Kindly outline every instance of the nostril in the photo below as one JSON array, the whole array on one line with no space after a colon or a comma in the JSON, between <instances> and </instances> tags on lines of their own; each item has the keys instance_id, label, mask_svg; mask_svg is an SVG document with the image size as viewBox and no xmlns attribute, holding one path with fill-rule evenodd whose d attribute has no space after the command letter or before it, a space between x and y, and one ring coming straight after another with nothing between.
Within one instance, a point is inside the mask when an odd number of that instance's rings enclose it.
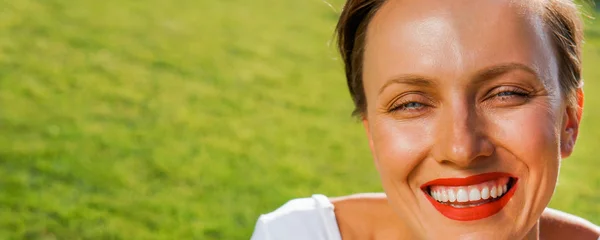
<instances>
[{"instance_id":1,"label":"nostril","mask_svg":"<svg viewBox=\"0 0 600 240\"><path fill-rule=\"evenodd\" d=\"M456 165L462 168L470 167L493 155L495 151L495 147L491 142L486 139L479 139L473 143L450 143L451 146L445 148L442 146L438 146L442 149L438 149L439 153L438 157L440 157L438 162L444 162Z\"/></svg>"}]
</instances>

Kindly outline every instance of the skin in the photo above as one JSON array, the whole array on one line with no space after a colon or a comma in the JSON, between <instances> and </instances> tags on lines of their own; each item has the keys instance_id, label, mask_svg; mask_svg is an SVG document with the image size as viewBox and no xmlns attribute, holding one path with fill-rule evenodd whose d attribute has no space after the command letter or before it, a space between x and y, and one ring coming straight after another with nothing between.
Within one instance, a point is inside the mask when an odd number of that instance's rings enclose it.
<instances>
[{"instance_id":1,"label":"skin","mask_svg":"<svg viewBox=\"0 0 600 240\"><path fill-rule=\"evenodd\" d=\"M517 4L502 0L464 1L393 1L389 0L380 8L369 24L363 62L363 79L367 105L363 120L372 153L386 196L371 198L358 197L333 201L343 239L391 239L537 239L557 228L539 227L548 225L543 214L555 189L561 159L569 156L574 148L581 117L575 107L567 105L559 84L559 68L551 40L539 15L539 7L533 1ZM435 210L420 188L422 184L437 178L465 177L486 172L508 172L519 178L519 183L512 199L500 212L488 218L467 222L451 220ZM587 229L589 234L597 234L597 229Z\"/></svg>"},{"instance_id":2,"label":"skin","mask_svg":"<svg viewBox=\"0 0 600 240\"><path fill-rule=\"evenodd\" d=\"M343 239L347 240L382 239L380 240L399 239L415 239L411 236L407 236L406 232L411 232L400 217L394 211L390 206L386 197L384 194L377 193L375 194L358 194L342 197L332 198L331 200L335 206L335 213L339 229ZM565 213L555 210L547 208L541 216L539 222L539 239L550 240L562 240L566 239L581 240L597 240L600 235L600 229L588 221L584 219ZM448 235L445 239L452 239Z\"/></svg>"}]
</instances>

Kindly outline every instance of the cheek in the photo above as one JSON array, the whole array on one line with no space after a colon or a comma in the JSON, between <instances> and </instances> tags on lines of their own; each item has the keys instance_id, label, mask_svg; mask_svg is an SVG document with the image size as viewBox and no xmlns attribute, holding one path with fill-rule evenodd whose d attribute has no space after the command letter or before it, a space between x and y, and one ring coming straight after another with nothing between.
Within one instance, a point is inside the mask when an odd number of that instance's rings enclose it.
<instances>
[{"instance_id":1,"label":"cheek","mask_svg":"<svg viewBox=\"0 0 600 240\"><path fill-rule=\"evenodd\" d=\"M504 114L492 123L495 136L492 138L495 142L499 164L508 169L512 169L519 175L519 187L515 196L522 196L513 199L512 207L523 210L529 214L516 214L510 218L515 218L516 226L532 226L534 222L547 206L554 192L558 175L560 157L559 142L560 111L537 105L509 113Z\"/></svg>"},{"instance_id":2,"label":"cheek","mask_svg":"<svg viewBox=\"0 0 600 240\"><path fill-rule=\"evenodd\" d=\"M520 184L528 199L528 204L533 204L527 208L536 209L541 212L549 201L553 193L557 181L560 158L559 123L560 125L558 110L551 110L551 108L540 106L533 106L506 114L494 121L494 126L497 134L493 139L499 154L499 160L503 161L501 164L510 168L514 168L520 175ZM528 206L524 201L523 206Z\"/></svg>"},{"instance_id":3,"label":"cheek","mask_svg":"<svg viewBox=\"0 0 600 240\"><path fill-rule=\"evenodd\" d=\"M383 178L388 177L405 181L411 172L420 162L426 154L431 141L430 138L433 134L432 126L424 121L403 122L388 118L377 121L372 127L373 131L372 133L374 149L374 155L378 165L379 171Z\"/></svg>"},{"instance_id":4,"label":"cheek","mask_svg":"<svg viewBox=\"0 0 600 240\"><path fill-rule=\"evenodd\" d=\"M546 106L532 105L517 111L513 111L509 113L503 113L492 121L494 130L490 131L496 136L490 136L497 148L500 147L504 148L510 152L518 159L527 165L530 171L536 171L547 166L553 162L558 162L559 150L559 137L557 116L556 111Z\"/></svg>"},{"instance_id":5,"label":"cheek","mask_svg":"<svg viewBox=\"0 0 600 240\"><path fill-rule=\"evenodd\" d=\"M503 148L520 161L531 171L536 172L544 171L544 169L551 170L558 167L559 146L558 123L556 111L550 105L532 104L531 106L523 109L489 114L485 117L487 124L485 131L495 148ZM395 120L391 118L383 118L378 120L371 126L374 156L379 168L380 174L384 177L388 176L398 179L406 180L411 173L428 155L435 143L435 136L439 135L435 129L436 123L430 119L425 119L417 121L404 122Z\"/></svg>"}]
</instances>

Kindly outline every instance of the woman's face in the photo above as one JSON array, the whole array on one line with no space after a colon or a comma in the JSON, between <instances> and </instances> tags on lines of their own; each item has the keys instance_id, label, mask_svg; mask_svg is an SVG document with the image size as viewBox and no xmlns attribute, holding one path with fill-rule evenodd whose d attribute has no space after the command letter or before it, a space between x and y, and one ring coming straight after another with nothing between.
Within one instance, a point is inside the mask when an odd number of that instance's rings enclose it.
<instances>
[{"instance_id":1,"label":"woman's face","mask_svg":"<svg viewBox=\"0 0 600 240\"><path fill-rule=\"evenodd\" d=\"M570 154L576 138L579 121L576 113L566 105L559 86L559 69L550 38L533 1L433 1L387 1L374 16L367 30L363 72L364 87L368 105L364 122L377 168L390 203L414 234L431 239L447 239L452 236L480 239L515 239L525 237L535 225L553 193L557 179L560 159Z\"/></svg>"}]
</instances>

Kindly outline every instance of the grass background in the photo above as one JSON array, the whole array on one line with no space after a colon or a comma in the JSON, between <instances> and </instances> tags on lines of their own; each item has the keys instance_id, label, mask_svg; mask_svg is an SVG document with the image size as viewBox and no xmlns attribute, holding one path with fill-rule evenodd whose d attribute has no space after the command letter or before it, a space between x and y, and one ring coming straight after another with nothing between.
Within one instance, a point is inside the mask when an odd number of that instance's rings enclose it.
<instances>
[{"instance_id":1,"label":"grass background","mask_svg":"<svg viewBox=\"0 0 600 240\"><path fill-rule=\"evenodd\" d=\"M381 190L361 125L349 116L352 107L333 42L333 30L342 0L327 0L332 6L321 0L290 1L270 0L170 1L66 0L0 0L0 239L248 239L259 214L271 211L292 198L308 196L313 193L324 193L330 196ZM600 176L597 157L600 140L600 112L594 110L600 107L600 24L586 19L588 42L585 47L586 109L579 142L574 156L564 161L557 191L550 206L588 218L600 225Z\"/></svg>"}]
</instances>

